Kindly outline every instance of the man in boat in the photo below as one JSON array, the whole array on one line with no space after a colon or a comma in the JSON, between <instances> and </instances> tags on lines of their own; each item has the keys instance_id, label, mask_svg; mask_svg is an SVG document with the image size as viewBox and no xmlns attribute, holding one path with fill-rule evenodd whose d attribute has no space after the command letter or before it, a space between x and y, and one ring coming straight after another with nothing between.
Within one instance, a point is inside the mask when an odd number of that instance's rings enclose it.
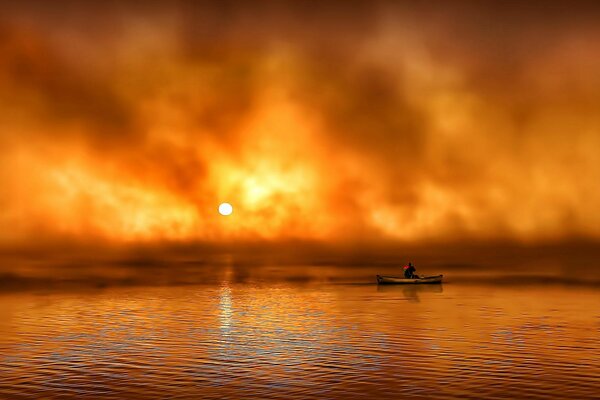
<instances>
[{"instance_id":1,"label":"man in boat","mask_svg":"<svg viewBox=\"0 0 600 400\"><path fill-rule=\"evenodd\" d=\"M416 269L412 263L410 262L409 261L408 265L404 266L404 277L407 279L415 279L419 278L418 275L415 274Z\"/></svg>"}]
</instances>

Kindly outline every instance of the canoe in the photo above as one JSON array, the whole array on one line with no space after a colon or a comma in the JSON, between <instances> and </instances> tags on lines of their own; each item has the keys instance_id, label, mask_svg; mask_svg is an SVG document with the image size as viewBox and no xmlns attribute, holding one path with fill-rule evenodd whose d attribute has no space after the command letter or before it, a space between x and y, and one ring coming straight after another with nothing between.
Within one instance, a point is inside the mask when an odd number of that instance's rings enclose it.
<instances>
[{"instance_id":1,"label":"canoe","mask_svg":"<svg viewBox=\"0 0 600 400\"><path fill-rule=\"evenodd\" d=\"M377 275L377 280L378 284L424 284L441 283L442 281L443 275L430 276L426 276L412 279L408 279L401 277L383 276Z\"/></svg>"}]
</instances>

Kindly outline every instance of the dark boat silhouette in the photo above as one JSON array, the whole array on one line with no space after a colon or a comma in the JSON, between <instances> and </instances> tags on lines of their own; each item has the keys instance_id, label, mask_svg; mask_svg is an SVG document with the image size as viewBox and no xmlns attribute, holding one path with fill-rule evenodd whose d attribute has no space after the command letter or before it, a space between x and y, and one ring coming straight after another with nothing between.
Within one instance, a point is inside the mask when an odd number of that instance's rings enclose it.
<instances>
[{"instance_id":1,"label":"dark boat silhouette","mask_svg":"<svg viewBox=\"0 0 600 400\"><path fill-rule=\"evenodd\" d=\"M417 278L409 278L389 276L385 276L377 275L377 283L380 284L438 284L442 282L443 275L430 276L426 276Z\"/></svg>"}]
</instances>

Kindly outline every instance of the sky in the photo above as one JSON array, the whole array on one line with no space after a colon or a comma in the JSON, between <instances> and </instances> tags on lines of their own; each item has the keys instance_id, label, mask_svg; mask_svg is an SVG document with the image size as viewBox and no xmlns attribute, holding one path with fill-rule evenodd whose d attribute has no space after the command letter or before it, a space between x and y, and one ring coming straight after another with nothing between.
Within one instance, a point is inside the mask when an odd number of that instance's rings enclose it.
<instances>
[{"instance_id":1,"label":"sky","mask_svg":"<svg viewBox=\"0 0 600 400\"><path fill-rule=\"evenodd\" d=\"M495 241L534 243L600 239L600 8L593 2L574 1L533 3L513 2L241 1L189 2L1 1L0 8L0 246L30 245L55 240L73 240L88 243L224 243L301 240L329 243L388 241L401 243ZM217 211L221 202L233 204L233 214L224 218Z\"/></svg>"}]
</instances>

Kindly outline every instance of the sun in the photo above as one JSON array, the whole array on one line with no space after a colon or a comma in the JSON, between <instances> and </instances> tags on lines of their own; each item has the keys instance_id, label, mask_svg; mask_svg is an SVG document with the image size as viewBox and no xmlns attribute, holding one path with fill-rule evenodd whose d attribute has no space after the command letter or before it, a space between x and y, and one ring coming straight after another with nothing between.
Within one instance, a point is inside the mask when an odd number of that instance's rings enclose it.
<instances>
[{"instance_id":1,"label":"sun","mask_svg":"<svg viewBox=\"0 0 600 400\"><path fill-rule=\"evenodd\" d=\"M221 215L226 216L231 215L233 211L233 208L231 204L226 202L220 204L218 210Z\"/></svg>"}]
</instances>

